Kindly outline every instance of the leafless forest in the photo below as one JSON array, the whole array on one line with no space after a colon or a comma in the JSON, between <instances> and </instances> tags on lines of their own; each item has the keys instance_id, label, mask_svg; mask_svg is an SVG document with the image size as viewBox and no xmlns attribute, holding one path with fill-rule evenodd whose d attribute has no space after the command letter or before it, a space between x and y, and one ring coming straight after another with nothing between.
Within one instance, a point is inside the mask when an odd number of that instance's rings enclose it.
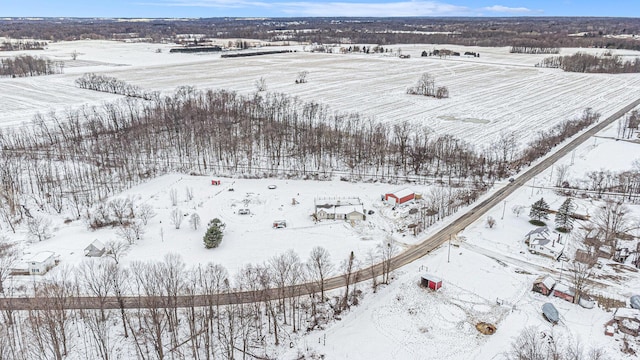
<instances>
[{"instance_id":1,"label":"leafless forest","mask_svg":"<svg viewBox=\"0 0 640 360\"><path fill-rule=\"evenodd\" d=\"M273 256L263 264L247 265L234 277L230 277L226 269L214 264L189 268L177 254L166 255L162 261L136 262L125 268L112 261L87 261L74 268L64 268L46 281L33 284L30 290L39 301L54 305L42 310L15 311L10 308L1 308L0 335L0 359L63 359L68 357L102 359L128 358L135 353L138 359L271 359L275 358L273 345L293 344L297 333L325 326L330 319L357 304L362 294L354 274L360 262L352 254L345 254L345 260L335 264L325 249L316 246L305 261L292 251ZM328 277L342 274L346 280L346 291L328 298L321 287L313 287L309 296L294 292L290 286L306 283L315 284ZM89 296L104 300L96 308L79 310L67 308L67 298ZM178 304L177 296L209 295L211 305L203 307ZM218 300L221 294L249 292L250 296L238 304L224 305ZM141 295L139 302L140 309L124 309L123 296L131 293ZM388 251L393 247L381 246L379 251L370 255L373 262L394 255ZM104 306L107 296L116 298L121 308L109 309ZM275 298L264 295L275 286L282 289Z\"/></svg>"},{"instance_id":2,"label":"leafless forest","mask_svg":"<svg viewBox=\"0 0 640 360\"><path fill-rule=\"evenodd\" d=\"M176 40L176 34L202 34L206 37L312 42L321 43L377 44L381 45L418 43L478 46L509 46L535 48L588 47L619 49L640 49L637 40L624 36L640 33L640 20L632 18L543 18L545 17L509 18L314 18L292 19L229 19L221 18L178 20L155 19L148 22L124 21L120 19L66 19L53 21L21 19L0 20L0 35L14 39L41 39L49 41L88 39L125 39L133 36L150 41ZM307 29L317 29L317 31L299 31Z\"/></svg>"},{"instance_id":3,"label":"leafless forest","mask_svg":"<svg viewBox=\"0 0 640 360\"><path fill-rule=\"evenodd\" d=\"M520 149L514 135L508 134L485 148L478 149L451 135L436 136L426 129L405 122L389 126L353 113L338 113L318 103L307 103L283 94L263 93L244 95L226 91L198 91L186 86L171 96L146 101L131 97L99 107L85 107L60 114L41 115L34 118L33 125L0 131L1 197L0 216L15 231L14 225L25 219L25 204L34 203L42 210L58 212L69 209L79 218L103 199L149 178L173 171L196 174L224 174L249 177L281 176L322 179L338 173L350 179L392 181L409 176L437 178L443 181L462 180L474 184L470 202L489 184L512 173L548 151L552 147L597 120L599 116L587 109L580 119L566 120L552 129L536 134L528 148Z\"/></svg>"},{"instance_id":4,"label":"leafless forest","mask_svg":"<svg viewBox=\"0 0 640 360\"><path fill-rule=\"evenodd\" d=\"M47 59L26 55L16 57L10 58L0 59L0 76L13 77L20 77L46 75L62 73L64 64Z\"/></svg>"}]
</instances>

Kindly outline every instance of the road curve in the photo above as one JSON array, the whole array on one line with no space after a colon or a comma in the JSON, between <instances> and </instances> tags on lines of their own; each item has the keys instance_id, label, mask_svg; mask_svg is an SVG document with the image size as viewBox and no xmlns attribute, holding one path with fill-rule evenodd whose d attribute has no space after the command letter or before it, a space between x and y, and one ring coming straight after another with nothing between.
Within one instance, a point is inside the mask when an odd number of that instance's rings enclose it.
<instances>
[{"instance_id":1,"label":"road curve","mask_svg":"<svg viewBox=\"0 0 640 360\"><path fill-rule=\"evenodd\" d=\"M100 309L184 307L225 305L229 304L258 302L285 296L289 297L314 293L319 291L319 283L307 283L282 289L276 288L258 291L236 292L202 295L155 296L97 297L70 297L62 299L31 297L0 298L0 309L27 310L56 309ZM496 206L528 181L546 169L600 131L640 104L639 98L615 113L574 138L568 143L520 175L511 183L498 190L490 197L475 205L463 215L431 236L391 259L389 269L394 270L406 265L426 255L484 215L487 211ZM351 277L357 281L365 281L382 274L383 264L381 263L358 271ZM341 275L325 280L324 291L338 289L345 286L345 277Z\"/></svg>"}]
</instances>

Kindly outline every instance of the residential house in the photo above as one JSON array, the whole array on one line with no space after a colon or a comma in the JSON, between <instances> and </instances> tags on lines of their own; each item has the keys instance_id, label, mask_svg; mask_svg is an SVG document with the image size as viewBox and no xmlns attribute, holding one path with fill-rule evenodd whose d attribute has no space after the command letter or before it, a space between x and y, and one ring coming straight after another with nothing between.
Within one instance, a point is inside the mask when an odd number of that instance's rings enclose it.
<instances>
[{"instance_id":1,"label":"residential house","mask_svg":"<svg viewBox=\"0 0 640 360\"><path fill-rule=\"evenodd\" d=\"M30 275L43 275L56 265L56 261L55 254L50 251L43 251L45 252L40 252L31 257L27 262L28 270Z\"/></svg>"}]
</instances>

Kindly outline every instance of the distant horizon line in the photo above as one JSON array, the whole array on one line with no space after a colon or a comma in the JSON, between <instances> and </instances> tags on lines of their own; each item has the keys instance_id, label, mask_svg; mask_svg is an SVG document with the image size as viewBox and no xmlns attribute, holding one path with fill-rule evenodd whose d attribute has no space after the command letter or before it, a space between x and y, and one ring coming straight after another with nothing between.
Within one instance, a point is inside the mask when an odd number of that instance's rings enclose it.
<instances>
[{"instance_id":1,"label":"distant horizon line","mask_svg":"<svg viewBox=\"0 0 640 360\"><path fill-rule=\"evenodd\" d=\"M6 16L0 17L0 21L19 20L25 20L40 21L50 19L90 19L113 20L123 19L132 20L192 20L215 19L231 19L254 20L277 19L557 19L561 18L568 19L576 18L585 19L636 19L640 20L640 17L626 16L591 16L577 15L573 16L565 15L543 15L545 16L536 15L498 16L446 16L442 15L426 16L366 16L362 17L350 16L229 16L207 17L152 17L98 16Z\"/></svg>"}]
</instances>

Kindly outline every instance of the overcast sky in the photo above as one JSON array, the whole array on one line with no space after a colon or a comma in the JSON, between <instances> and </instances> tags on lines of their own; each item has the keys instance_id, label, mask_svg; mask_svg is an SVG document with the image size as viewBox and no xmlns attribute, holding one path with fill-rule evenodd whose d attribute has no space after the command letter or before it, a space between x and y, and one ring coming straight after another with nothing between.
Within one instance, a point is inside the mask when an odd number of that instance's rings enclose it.
<instances>
[{"instance_id":1,"label":"overcast sky","mask_svg":"<svg viewBox=\"0 0 640 360\"><path fill-rule=\"evenodd\" d=\"M377 17L400 16L599 16L636 17L640 16L640 0L495 0L453 0L433 1L417 0L413 1L379 0L342 0L336 1L322 0L318 1L296 0L98 0L0 0L0 17L191 17L267 17L332 16L368 16Z\"/></svg>"}]
</instances>

